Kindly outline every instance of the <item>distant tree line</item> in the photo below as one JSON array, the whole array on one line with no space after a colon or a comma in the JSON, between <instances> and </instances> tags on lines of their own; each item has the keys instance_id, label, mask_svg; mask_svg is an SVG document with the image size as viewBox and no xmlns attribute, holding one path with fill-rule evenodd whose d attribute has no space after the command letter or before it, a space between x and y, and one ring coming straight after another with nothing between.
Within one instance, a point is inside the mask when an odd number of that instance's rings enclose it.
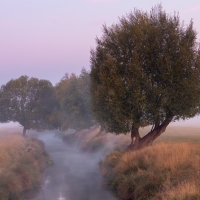
<instances>
[{"instance_id":1,"label":"distant tree line","mask_svg":"<svg viewBox=\"0 0 200 200\"><path fill-rule=\"evenodd\" d=\"M4 123L12 121L13 122L18 122L23 128L23 135L26 136L26 131L31 129L39 131L47 129L56 129L65 130L70 128L77 130L87 128L95 124L95 123L90 110L90 81L89 74L84 68L78 77L74 74L68 75L67 73L55 87L47 80L40 80L36 78L30 78L27 76L22 76L17 79L11 80L6 84L1 86L0 93L0 122Z\"/></svg>"}]
</instances>

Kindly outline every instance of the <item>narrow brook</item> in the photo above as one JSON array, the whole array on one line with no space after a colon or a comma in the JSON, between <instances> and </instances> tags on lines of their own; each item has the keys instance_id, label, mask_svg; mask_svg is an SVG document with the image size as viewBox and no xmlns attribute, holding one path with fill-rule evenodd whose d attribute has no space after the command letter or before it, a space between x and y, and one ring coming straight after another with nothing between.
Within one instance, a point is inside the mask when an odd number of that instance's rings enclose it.
<instances>
[{"instance_id":1,"label":"narrow brook","mask_svg":"<svg viewBox=\"0 0 200 200\"><path fill-rule=\"evenodd\" d=\"M29 194L25 198L25 200L116 200L117 198L109 191L102 187L102 179L101 175L99 171L99 161L104 157L102 152L94 153L84 153L80 152L77 146L68 145L63 142L61 138L56 137L54 133L38 133L38 138L44 142L46 150L49 154L51 158L54 162L54 165L48 168L45 173L45 179L43 184L40 189Z\"/></svg>"}]
</instances>

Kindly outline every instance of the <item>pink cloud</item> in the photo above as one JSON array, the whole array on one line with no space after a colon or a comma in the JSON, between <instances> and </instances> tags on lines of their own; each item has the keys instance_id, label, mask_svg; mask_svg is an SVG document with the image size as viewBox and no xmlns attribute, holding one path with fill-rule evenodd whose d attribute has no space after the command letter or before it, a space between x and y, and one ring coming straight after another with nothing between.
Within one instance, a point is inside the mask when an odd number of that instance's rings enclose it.
<instances>
[{"instance_id":1,"label":"pink cloud","mask_svg":"<svg viewBox=\"0 0 200 200\"><path fill-rule=\"evenodd\" d=\"M200 5L197 5L197 6L190 8L181 12L184 14L186 14L200 10Z\"/></svg>"}]
</instances>

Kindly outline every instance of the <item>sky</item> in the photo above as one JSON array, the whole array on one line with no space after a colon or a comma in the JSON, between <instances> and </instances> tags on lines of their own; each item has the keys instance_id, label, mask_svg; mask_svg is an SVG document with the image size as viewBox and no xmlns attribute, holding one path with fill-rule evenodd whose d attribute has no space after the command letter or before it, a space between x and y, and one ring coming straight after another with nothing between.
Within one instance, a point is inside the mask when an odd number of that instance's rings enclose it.
<instances>
[{"instance_id":1,"label":"sky","mask_svg":"<svg viewBox=\"0 0 200 200\"><path fill-rule=\"evenodd\" d=\"M118 22L120 16L124 16L135 8L145 11L149 11L154 5L161 3L165 11L172 14L175 11L179 12L180 19L185 21L186 25L193 18L195 28L200 34L200 24L198 20L200 17L200 0L183 1L179 0L175 1L167 0L154 0L148 1L142 0L138 1L130 0L0 0L0 85L7 83L11 78L17 78L22 75L26 75L50 80L54 84L58 82L63 77L65 73L74 73L79 74L82 68L90 69L90 50L96 46L95 41L95 37L101 37L103 24L110 25Z\"/></svg>"},{"instance_id":2,"label":"sky","mask_svg":"<svg viewBox=\"0 0 200 200\"><path fill-rule=\"evenodd\" d=\"M175 11L179 13L180 19L187 24L193 19L194 27L198 33L198 41L200 38L200 7L200 0L183 1L179 0L150 0L152 1L142 0L138 1L132 0L0 0L0 85L5 84L11 79L15 79L23 75L27 75L30 77L35 77L41 79L46 79L51 81L53 85L59 82L65 73L74 73L78 75L83 67L88 70L90 69L90 50L96 47L95 40L96 37L101 37L102 33L102 25L106 24L108 26L118 22L119 18L129 13L135 8L145 11L149 11L154 6L161 3L165 11L171 15Z\"/></svg>"}]
</instances>

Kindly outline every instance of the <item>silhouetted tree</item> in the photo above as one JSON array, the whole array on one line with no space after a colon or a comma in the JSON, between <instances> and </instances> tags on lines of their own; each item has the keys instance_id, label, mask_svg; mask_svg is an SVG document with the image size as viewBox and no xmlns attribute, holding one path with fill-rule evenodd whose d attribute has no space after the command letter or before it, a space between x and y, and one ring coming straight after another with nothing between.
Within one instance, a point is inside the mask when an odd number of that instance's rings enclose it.
<instances>
[{"instance_id":1,"label":"silhouetted tree","mask_svg":"<svg viewBox=\"0 0 200 200\"><path fill-rule=\"evenodd\" d=\"M55 109L56 103L56 99L54 93L54 89L52 85L49 81L45 80L39 80L36 78L30 78L27 76L21 76L20 78L13 80L9 81L7 84L2 86L0 92L0 107L1 119L0 117L1 122L10 122L8 121L19 122L23 127L23 135L26 136L26 130L32 129L39 130L54 128L51 121L51 112Z\"/></svg>"},{"instance_id":2,"label":"silhouetted tree","mask_svg":"<svg viewBox=\"0 0 200 200\"><path fill-rule=\"evenodd\" d=\"M159 4L148 13L136 9L125 17L121 18L118 24L114 24L110 27L103 26L103 37L96 39L97 46L96 49L91 51L91 82L92 104L97 120L106 131L118 133L126 133L131 132L131 141L130 149L138 149L151 144L159 136L163 133L170 122L193 117L199 113L200 97L200 54L199 45L196 40L197 34L193 27L192 20L187 27L181 23L178 15L168 15ZM149 125L153 125L151 131L141 138L139 132L139 128Z\"/></svg>"}]
</instances>

